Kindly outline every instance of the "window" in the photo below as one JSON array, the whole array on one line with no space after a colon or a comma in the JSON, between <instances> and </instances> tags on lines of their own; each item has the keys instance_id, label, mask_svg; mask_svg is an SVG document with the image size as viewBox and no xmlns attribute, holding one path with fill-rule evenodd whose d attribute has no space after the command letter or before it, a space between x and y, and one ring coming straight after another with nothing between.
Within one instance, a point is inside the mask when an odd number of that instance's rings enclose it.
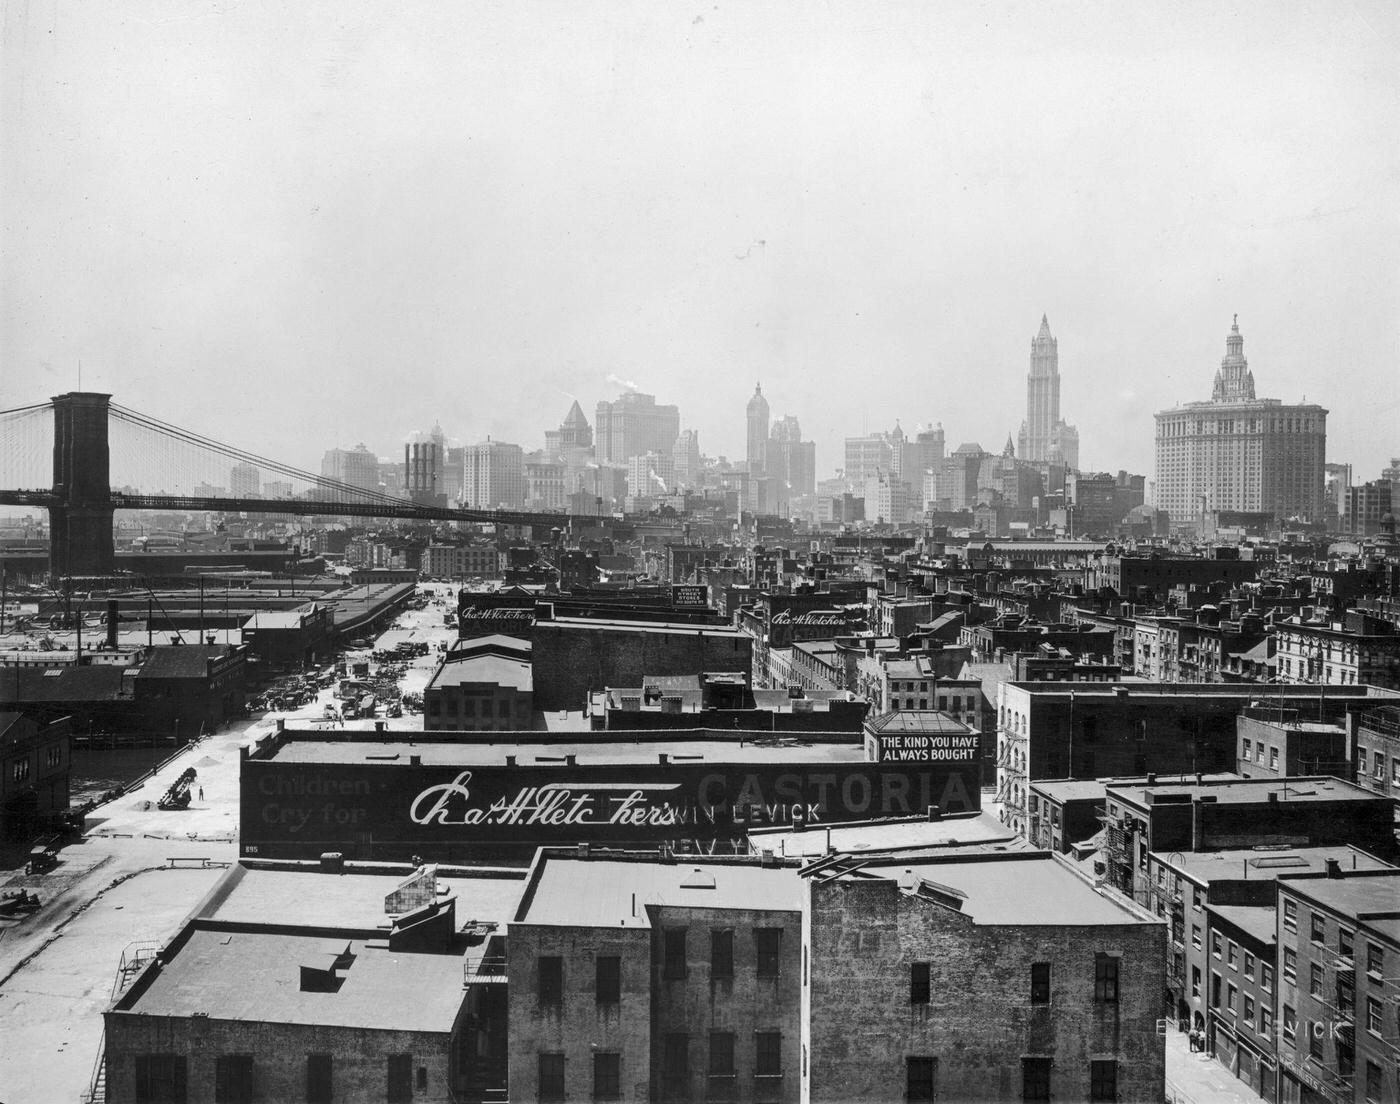
<instances>
[{"instance_id":1,"label":"window","mask_svg":"<svg viewBox=\"0 0 1400 1104\"><path fill-rule=\"evenodd\" d=\"M779 977L782 928L755 928L755 937L757 960L757 976L761 978L774 978Z\"/></svg>"},{"instance_id":2,"label":"window","mask_svg":"<svg viewBox=\"0 0 1400 1104\"><path fill-rule=\"evenodd\" d=\"M1311 995L1317 997L1321 997L1323 992L1323 970L1321 965L1317 962L1313 962L1310 967L1310 983L1309 990Z\"/></svg>"},{"instance_id":3,"label":"window","mask_svg":"<svg viewBox=\"0 0 1400 1104\"><path fill-rule=\"evenodd\" d=\"M621 988L621 956L599 956L595 959L595 988L597 1004L620 1004Z\"/></svg>"},{"instance_id":4,"label":"window","mask_svg":"<svg viewBox=\"0 0 1400 1104\"><path fill-rule=\"evenodd\" d=\"M1243 958L1243 972L1246 977L1253 981L1255 974L1255 964L1256 962L1255 955L1251 952L1245 950Z\"/></svg>"},{"instance_id":5,"label":"window","mask_svg":"<svg viewBox=\"0 0 1400 1104\"><path fill-rule=\"evenodd\" d=\"M664 1096L669 1099L687 1099L690 1093L689 1036L682 1033L669 1033L664 1036L662 1072Z\"/></svg>"},{"instance_id":6,"label":"window","mask_svg":"<svg viewBox=\"0 0 1400 1104\"><path fill-rule=\"evenodd\" d=\"M1027 1057L1022 1059L1023 1080L1022 1101L1050 1101L1050 1083L1051 1059L1047 1057Z\"/></svg>"},{"instance_id":7,"label":"window","mask_svg":"<svg viewBox=\"0 0 1400 1104\"><path fill-rule=\"evenodd\" d=\"M1193 998L1199 998L1201 986L1201 971L1199 967L1193 965L1192 970L1191 993Z\"/></svg>"},{"instance_id":8,"label":"window","mask_svg":"<svg viewBox=\"0 0 1400 1104\"><path fill-rule=\"evenodd\" d=\"M1226 963L1232 969L1237 969L1238 951L1238 945L1231 939L1227 944Z\"/></svg>"},{"instance_id":9,"label":"window","mask_svg":"<svg viewBox=\"0 0 1400 1104\"><path fill-rule=\"evenodd\" d=\"M1273 1012L1271 1007L1267 1004L1260 1004L1259 1027L1259 1032L1261 1036L1269 1037L1272 1033L1273 1025Z\"/></svg>"},{"instance_id":10,"label":"window","mask_svg":"<svg viewBox=\"0 0 1400 1104\"><path fill-rule=\"evenodd\" d=\"M333 1082L333 1063L331 1054L307 1054L307 1076L306 1099L309 1104L328 1104L332 1100Z\"/></svg>"},{"instance_id":11,"label":"window","mask_svg":"<svg viewBox=\"0 0 1400 1104\"><path fill-rule=\"evenodd\" d=\"M412 1054L392 1054L387 1057L387 1100L392 1104L408 1104L412 1099L413 1092L412 1079Z\"/></svg>"},{"instance_id":12,"label":"window","mask_svg":"<svg viewBox=\"0 0 1400 1104\"><path fill-rule=\"evenodd\" d=\"M1311 941L1317 944L1323 944L1325 941L1325 925L1324 916L1315 912L1311 914L1311 926L1310 935Z\"/></svg>"},{"instance_id":13,"label":"window","mask_svg":"<svg viewBox=\"0 0 1400 1104\"><path fill-rule=\"evenodd\" d=\"M1211 952L1213 956L1218 959L1222 957L1222 937L1219 931L1212 931L1211 936Z\"/></svg>"},{"instance_id":14,"label":"window","mask_svg":"<svg viewBox=\"0 0 1400 1104\"><path fill-rule=\"evenodd\" d=\"M1272 991L1273 987L1274 973L1274 969L1272 965L1268 963L1261 963L1260 970L1260 984L1261 988L1267 991Z\"/></svg>"},{"instance_id":15,"label":"window","mask_svg":"<svg viewBox=\"0 0 1400 1104\"><path fill-rule=\"evenodd\" d=\"M1313 1021L1310 1025L1312 1029L1308 1032L1309 1050L1310 1057L1320 1062L1325 1060L1325 1038L1328 1033L1325 1025L1320 1021Z\"/></svg>"},{"instance_id":16,"label":"window","mask_svg":"<svg viewBox=\"0 0 1400 1104\"><path fill-rule=\"evenodd\" d=\"M906 1061L906 1102L931 1102L935 1101L937 1058L922 1056L907 1056Z\"/></svg>"},{"instance_id":17,"label":"window","mask_svg":"<svg viewBox=\"0 0 1400 1104\"><path fill-rule=\"evenodd\" d=\"M729 1032L711 1032L709 1038L708 1089L708 1098L714 1100L731 1099L735 1094L734 1034Z\"/></svg>"},{"instance_id":18,"label":"window","mask_svg":"<svg viewBox=\"0 0 1400 1104\"><path fill-rule=\"evenodd\" d=\"M1095 977L1094 998L1097 1003L1117 1003L1119 994L1119 958L1105 955L1097 955L1095 962Z\"/></svg>"},{"instance_id":19,"label":"window","mask_svg":"<svg viewBox=\"0 0 1400 1104\"><path fill-rule=\"evenodd\" d=\"M187 1070L186 1059L183 1055L167 1054L146 1054L135 1056L135 1098L138 1104L185 1104L187 1091Z\"/></svg>"},{"instance_id":20,"label":"window","mask_svg":"<svg viewBox=\"0 0 1400 1104\"><path fill-rule=\"evenodd\" d=\"M663 933L664 951L663 978L668 979L684 979L687 975L687 928L666 928Z\"/></svg>"},{"instance_id":21,"label":"window","mask_svg":"<svg viewBox=\"0 0 1400 1104\"><path fill-rule=\"evenodd\" d=\"M1032 1004L1049 1004L1050 997L1051 964L1046 962L1031 964L1031 972L1030 999Z\"/></svg>"},{"instance_id":22,"label":"window","mask_svg":"<svg viewBox=\"0 0 1400 1104\"><path fill-rule=\"evenodd\" d=\"M1222 982L1219 974L1211 972L1211 994L1210 1003L1212 1008L1219 1008L1221 1003L1221 992Z\"/></svg>"},{"instance_id":23,"label":"window","mask_svg":"<svg viewBox=\"0 0 1400 1104\"><path fill-rule=\"evenodd\" d=\"M734 932L728 929L716 929L711 931L711 978L732 978L734 973L733 964L733 954Z\"/></svg>"},{"instance_id":24,"label":"window","mask_svg":"<svg viewBox=\"0 0 1400 1104\"><path fill-rule=\"evenodd\" d=\"M1339 928L1338 935L1338 952L1343 958L1350 959L1354 958L1354 933L1346 929Z\"/></svg>"},{"instance_id":25,"label":"window","mask_svg":"<svg viewBox=\"0 0 1400 1104\"><path fill-rule=\"evenodd\" d=\"M1226 988L1226 996L1225 1007L1228 1012L1234 1013L1236 1005L1237 990L1235 985L1229 984Z\"/></svg>"},{"instance_id":26,"label":"window","mask_svg":"<svg viewBox=\"0 0 1400 1104\"><path fill-rule=\"evenodd\" d=\"M1283 1014L1282 1031L1282 1035L1284 1039L1290 1042L1294 1041L1296 1037L1296 1011L1290 1006L1285 1004L1282 1010Z\"/></svg>"},{"instance_id":27,"label":"window","mask_svg":"<svg viewBox=\"0 0 1400 1104\"><path fill-rule=\"evenodd\" d=\"M14 762L13 767L13 781L17 783L26 780L30 774L30 763L27 757Z\"/></svg>"},{"instance_id":28,"label":"window","mask_svg":"<svg viewBox=\"0 0 1400 1104\"><path fill-rule=\"evenodd\" d=\"M1377 978L1383 977L1384 955L1382 947L1372 943L1368 943L1367 952L1367 973Z\"/></svg>"},{"instance_id":29,"label":"window","mask_svg":"<svg viewBox=\"0 0 1400 1104\"><path fill-rule=\"evenodd\" d=\"M782 1078L782 1036L780 1032L767 1031L755 1033L755 1077Z\"/></svg>"},{"instance_id":30,"label":"window","mask_svg":"<svg viewBox=\"0 0 1400 1104\"><path fill-rule=\"evenodd\" d=\"M1383 1004L1378 998L1368 996L1366 1000L1367 1014L1367 1030L1378 1035L1382 1034L1383 1018Z\"/></svg>"},{"instance_id":31,"label":"window","mask_svg":"<svg viewBox=\"0 0 1400 1104\"><path fill-rule=\"evenodd\" d=\"M1382 1070L1380 1065L1375 1062L1368 1060L1366 1064L1365 1087L1365 1098L1368 1104L1378 1104L1382 1099L1383 1088L1382 1083Z\"/></svg>"},{"instance_id":32,"label":"window","mask_svg":"<svg viewBox=\"0 0 1400 1104\"><path fill-rule=\"evenodd\" d=\"M615 1100L621 1098L620 1085L620 1052L597 1052L593 1056L593 1100Z\"/></svg>"},{"instance_id":33,"label":"window","mask_svg":"<svg viewBox=\"0 0 1400 1104\"><path fill-rule=\"evenodd\" d=\"M1247 1022L1253 1025L1255 1010L1255 1000L1247 994L1243 997L1242 1012L1242 1017Z\"/></svg>"},{"instance_id":34,"label":"window","mask_svg":"<svg viewBox=\"0 0 1400 1104\"><path fill-rule=\"evenodd\" d=\"M540 1101L547 1102L563 1101L565 1096L565 1055L560 1052L543 1052L538 1055L538 1097Z\"/></svg>"},{"instance_id":35,"label":"window","mask_svg":"<svg viewBox=\"0 0 1400 1104\"><path fill-rule=\"evenodd\" d=\"M1096 1102L1112 1102L1117 1100L1117 1079L1116 1060L1092 1060L1091 1064L1090 1077L1090 1100Z\"/></svg>"},{"instance_id":36,"label":"window","mask_svg":"<svg viewBox=\"0 0 1400 1104\"><path fill-rule=\"evenodd\" d=\"M561 956L539 956L538 961L538 997L540 1005L561 1005L563 996L563 961Z\"/></svg>"},{"instance_id":37,"label":"window","mask_svg":"<svg viewBox=\"0 0 1400 1104\"><path fill-rule=\"evenodd\" d=\"M1297 904L1294 900L1285 898L1283 902L1283 926L1290 931L1296 931L1297 923Z\"/></svg>"},{"instance_id":38,"label":"window","mask_svg":"<svg viewBox=\"0 0 1400 1104\"><path fill-rule=\"evenodd\" d=\"M217 1055L215 1070L215 1104L251 1104L253 1097L253 1056L248 1054Z\"/></svg>"},{"instance_id":39,"label":"window","mask_svg":"<svg viewBox=\"0 0 1400 1104\"><path fill-rule=\"evenodd\" d=\"M1193 947L1200 949L1202 945L1202 930L1200 924L1192 924L1192 943Z\"/></svg>"},{"instance_id":40,"label":"window","mask_svg":"<svg viewBox=\"0 0 1400 1104\"><path fill-rule=\"evenodd\" d=\"M1291 948L1284 948L1283 979L1290 984L1296 984L1296 969L1297 959L1296 952Z\"/></svg>"},{"instance_id":41,"label":"window","mask_svg":"<svg viewBox=\"0 0 1400 1104\"><path fill-rule=\"evenodd\" d=\"M1269 765L1271 770L1277 770L1279 763L1279 752L1277 747L1271 746L1269 750Z\"/></svg>"},{"instance_id":42,"label":"window","mask_svg":"<svg viewBox=\"0 0 1400 1104\"><path fill-rule=\"evenodd\" d=\"M931 995L931 968L929 962L916 962L910 964L910 1003L914 1005L926 1005L930 1003Z\"/></svg>"}]
</instances>

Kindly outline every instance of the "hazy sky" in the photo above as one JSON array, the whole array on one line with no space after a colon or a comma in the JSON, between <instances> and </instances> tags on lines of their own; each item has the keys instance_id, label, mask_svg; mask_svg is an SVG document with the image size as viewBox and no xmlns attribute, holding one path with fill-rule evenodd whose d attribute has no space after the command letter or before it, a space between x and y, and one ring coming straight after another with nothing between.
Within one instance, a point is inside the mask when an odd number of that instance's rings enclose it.
<instances>
[{"instance_id":1,"label":"hazy sky","mask_svg":"<svg viewBox=\"0 0 1400 1104\"><path fill-rule=\"evenodd\" d=\"M1029 344L1045 312L1059 341L1063 416L1080 427L1082 466L1152 472L1153 411L1208 396L1235 312L1261 395L1328 406L1329 456L1371 479L1400 448L1400 10L1393 2L1286 4L655 3L68 2L4 0L0 409L76 388L111 391L121 404L313 469L325 448L364 441L383 455L435 420L463 441L495 436L537 449L577 395L589 417L622 377L678 406L707 454L743 455L745 403L760 379L775 416L796 414L829 475L847 434L940 421L949 439L998 451L1023 420Z\"/></svg>"}]
</instances>

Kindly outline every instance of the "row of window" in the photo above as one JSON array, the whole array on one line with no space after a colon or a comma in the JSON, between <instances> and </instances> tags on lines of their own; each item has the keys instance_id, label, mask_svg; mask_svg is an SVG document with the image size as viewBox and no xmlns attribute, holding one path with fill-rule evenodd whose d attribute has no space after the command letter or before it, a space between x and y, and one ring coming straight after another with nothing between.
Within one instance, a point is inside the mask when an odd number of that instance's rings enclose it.
<instances>
[{"instance_id":1,"label":"row of window","mask_svg":"<svg viewBox=\"0 0 1400 1104\"><path fill-rule=\"evenodd\" d=\"M755 973L758 978L776 978L780 976L782 928L759 928L754 930L755 956ZM595 957L594 999L600 1004L617 1004L621 998L621 955L599 955ZM563 1002L564 972L562 956L546 955L537 959L537 993L540 1004L557 1005ZM688 928L668 928L663 931L663 977L674 981L688 976L687 940ZM735 976L734 963L735 932L731 929L713 929L710 933L710 978L715 979L731 979Z\"/></svg>"},{"instance_id":2,"label":"row of window","mask_svg":"<svg viewBox=\"0 0 1400 1104\"><path fill-rule=\"evenodd\" d=\"M1095 957L1094 998L1095 1003L1117 1003L1119 999L1119 975L1120 961L1118 957L1100 954ZM915 962L910 964L910 1004L915 1005L928 1005L931 1001L931 962ZM1051 962L1031 963L1029 981L1029 996L1031 1004L1049 1004L1051 991Z\"/></svg>"},{"instance_id":3,"label":"row of window","mask_svg":"<svg viewBox=\"0 0 1400 1104\"><path fill-rule=\"evenodd\" d=\"M711 1032L708 1036L705 1072L708 1099L728 1099L736 1095L739 1073L736 1052L736 1035L732 1032ZM689 1098L692 1074L690 1037L683 1033L668 1033L663 1038L661 1077L663 1091L667 1097ZM754 1032L752 1075L759 1083L759 1088L779 1089L784 1072L782 1066L782 1033L775 1031ZM621 1095L621 1052L595 1051L592 1055L592 1098L596 1100L618 1099ZM543 1052L538 1055L539 1097L541 1102L564 1101L568 1080L566 1055L561 1052Z\"/></svg>"},{"instance_id":4,"label":"row of window","mask_svg":"<svg viewBox=\"0 0 1400 1104\"><path fill-rule=\"evenodd\" d=\"M929 1056L907 1056L906 1061L906 1083L905 1100L911 1102L931 1102L936 1100L938 1058ZM1051 1100L1051 1074L1053 1062L1051 1057L1030 1056L1022 1058L1022 1100L1040 1102ZM1093 1060L1089 1063L1087 1099L1092 1102L1109 1102L1118 1100L1118 1080L1117 1061L1111 1060Z\"/></svg>"},{"instance_id":5,"label":"row of window","mask_svg":"<svg viewBox=\"0 0 1400 1104\"><path fill-rule=\"evenodd\" d=\"M1386 756L1381 750L1377 749L1373 757L1368 757L1368 750L1363 747L1358 747L1357 755L1358 769L1358 781L1363 781L1368 772L1368 760L1371 764L1371 772L1374 779L1379 782L1384 780ZM1400 757L1390 757L1392 784L1400 785Z\"/></svg>"},{"instance_id":6,"label":"row of window","mask_svg":"<svg viewBox=\"0 0 1400 1104\"><path fill-rule=\"evenodd\" d=\"M187 1056L174 1054L142 1054L134 1057L135 1104L185 1104L189 1095ZM254 1054L222 1054L215 1058L214 1099L217 1104L251 1104L255 1097L256 1084ZM418 1066L415 1078L412 1054L393 1054L386 1057L385 1074L385 1100L391 1104L410 1104L415 1091L426 1092L428 1088L427 1066ZM329 1053L306 1054L305 1101L309 1104L331 1104L334 1087L334 1058ZM194 1095L207 1100L207 1089Z\"/></svg>"}]
</instances>

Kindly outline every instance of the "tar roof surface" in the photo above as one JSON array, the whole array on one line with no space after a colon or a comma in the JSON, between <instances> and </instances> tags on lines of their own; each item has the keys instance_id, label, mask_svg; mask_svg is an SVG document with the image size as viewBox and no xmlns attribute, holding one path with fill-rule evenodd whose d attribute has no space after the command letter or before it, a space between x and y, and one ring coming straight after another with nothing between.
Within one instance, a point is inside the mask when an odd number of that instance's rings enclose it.
<instances>
[{"instance_id":1,"label":"tar roof surface","mask_svg":"<svg viewBox=\"0 0 1400 1104\"><path fill-rule=\"evenodd\" d=\"M511 687L519 691L529 691L533 689L533 674L530 660L492 654L477 654L449 660L440 667L432 677L427 688L434 689L471 684L486 684Z\"/></svg>"},{"instance_id":2,"label":"tar roof surface","mask_svg":"<svg viewBox=\"0 0 1400 1104\"><path fill-rule=\"evenodd\" d=\"M805 885L795 868L679 861L672 863L547 858L540 861L534 893L523 906L516 922L536 925L650 929L647 905L705 909L801 911Z\"/></svg>"},{"instance_id":3,"label":"tar roof surface","mask_svg":"<svg viewBox=\"0 0 1400 1104\"><path fill-rule=\"evenodd\" d=\"M372 930L389 922L390 916L384 910L384 898L412 874L407 869L392 873L360 873L352 866L340 875L308 867L269 869L241 865L233 869L200 906L197 916L232 923L259 923ZM474 921L497 922L502 931L518 905L525 883L523 870L509 872L509 876L476 876L440 872L436 881L450 890L456 901L455 914L458 927Z\"/></svg>"},{"instance_id":4,"label":"tar roof surface","mask_svg":"<svg viewBox=\"0 0 1400 1104\"><path fill-rule=\"evenodd\" d=\"M363 763L371 765L408 765L412 756L420 756L422 765L473 766L505 765L507 754L516 756L518 766L563 766L562 757L575 754L577 765L645 764L658 765L660 753L684 757L678 763L736 764L785 762L802 763L862 763L866 761L863 743L740 743L732 741L614 742L465 744L401 739L391 741L370 739L362 740L291 740L278 747L273 757L275 761L297 763Z\"/></svg>"},{"instance_id":5,"label":"tar roof surface","mask_svg":"<svg viewBox=\"0 0 1400 1104\"><path fill-rule=\"evenodd\" d=\"M1025 843L1022 839L986 812L968 816L949 816L933 822L925 818L893 820L850 826L835 825L801 831L760 829L749 831L750 846L757 850L771 850L782 856L808 856L825 854L828 844L838 852L893 851L996 841Z\"/></svg>"},{"instance_id":6,"label":"tar roof surface","mask_svg":"<svg viewBox=\"0 0 1400 1104\"><path fill-rule=\"evenodd\" d=\"M957 890L967 895L961 911L980 925L1080 926L1143 924L1155 922L1137 915L1096 891L1093 887L1045 853L1039 852L1023 857L911 864L906 868L916 876ZM886 876L900 877L899 871L885 871Z\"/></svg>"},{"instance_id":7,"label":"tar roof surface","mask_svg":"<svg viewBox=\"0 0 1400 1104\"><path fill-rule=\"evenodd\" d=\"M1265 943L1273 943L1276 939L1276 911L1273 905L1250 906L1242 905L1207 905L1207 910L1253 937Z\"/></svg>"},{"instance_id":8,"label":"tar roof surface","mask_svg":"<svg viewBox=\"0 0 1400 1104\"><path fill-rule=\"evenodd\" d=\"M321 1025L380 1030L450 1032L463 1000L456 956L397 952L368 947L365 940L297 934L197 929L126 1010L140 1014L186 1018L197 1013L218 1019ZM299 971L302 965L324 967L330 957L348 946L355 957L338 992L302 992Z\"/></svg>"},{"instance_id":9,"label":"tar roof surface","mask_svg":"<svg viewBox=\"0 0 1400 1104\"><path fill-rule=\"evenodd\" d=\"M1400 874L1398 870L1390 873L1351 878L1329 878L1311 879L1288 885L1290 890L1314 900L1343 915L1353 917L1400 943Z\"/></svg>"},{"instance_id":10,"label":"tar roof surface","mask_svg":"<svg viewBox=\"0 0 1400 1104\"><path fill-rule=\"evenodd\" d=\"M1338 861L1345 870L1382 870L1388 868L1388 864L1356 849L1345 846L1318 846L1314 847L1292 847L1276 850L1236 849L1208 852L1173 852L1169 859L1161 853L1156 854L1159 860L1167 863L1195 881L1206 882L1213 880L1275 879L1282 875L1324 872L1328 858Z\"/></svg>"},{"instance_id":11,"label":"tar roof surface","mask_svg":"<svg viewBox=\"0 0 1400 1104\"><path fill-rule=\"evenodd\" d=\"M1278 793L1280 801L1301 801L1376 800L1378 796L1372 792L1334 778L1301 778L1207 781L1201 783L1160 782L1150 788L1142 784L1112 784L1108 787L1124 799L1145 807L1148 789L1157 794L1187 793L1194 797L1213 796L1218 803L1253 803L1267 801L1269 792Z\"/></svg>"}]
</instances>

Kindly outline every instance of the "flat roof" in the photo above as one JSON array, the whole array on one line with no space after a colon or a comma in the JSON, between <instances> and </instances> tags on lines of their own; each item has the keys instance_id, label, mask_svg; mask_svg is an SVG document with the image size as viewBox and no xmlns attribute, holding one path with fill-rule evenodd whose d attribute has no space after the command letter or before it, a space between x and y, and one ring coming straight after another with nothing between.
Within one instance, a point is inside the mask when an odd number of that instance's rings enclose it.
<instances>
[{"instance_id":1,"label":"flat roof","mask_svg":"<svg viewBox=\"0 0 1400 1104\"><path fill-rule=\"evenodd\" d=\"M1145 786L1145 779L1140 776L1132 778L1111 778L1076 780L1033 780L1028 783L1030 789L1056 802L1086 800L1104 797L1109 787L1120 788L1131 785ZM1232 771L1202 775L1204 780L1226 780L1238 778ZM1165 783L1158 783L1159 788Z\"/></svg>"},{"instance_id":2,"label":"flat roof","mask_svg":"<svg viewBox=\"0 0 1400 1104\"><path fill-rule=\"evenodd\" d=\"M1400 943L1400 871L1351 877L1329 878L1312 879L1286 885L1290 892L1313 900L1334 911L1387 936Z\"/></svg>"},{"instance_id":3,"label":"flat roof","mask_svg":"<svg viewBox=\"0 0 1400 1104\"><path fill-rule=\"evenodd\" d=\"M727 625L682 623L669 621L617 620L598 618L560 616L549 619L537 620L535 628L536 633L543 629L554 628L607 631L644 632L649 635L666 634L714 636L750 640L747 633Z\"/></svg>"},{"instance_id":4,"label":"flat roof","mask_svg":"<svg viewBox=\"0 0 1400 1104\"><path fill-rule=\"evenodd\" d=\"M1249 906L1245 905L1220 905L1206 904L1207 910L1264 943L1272 943L1277 939L1276 910L1274 905Z\"/></svg>"},{"instance_id":5,"label":"flat roof","mask_svg":"<svg viewBox=\"0 0 1400 1104\"><path fill-rule=\"evenodd\" d=\"M474 654L446 661L433 675L425 688L430 690L474 684L510 687L521 692L533 691L533 674L530 660L495 654Z\"/></svg>"},{"instance_id":6,"label":"flat roof","mask_svg":"<svg viewBox=\"0 0 1400 1104\"><path fill-rule=\"evenodd\" d=\"M1094 889L1092 885L1057 861L1047 852L1034 852L1010 857L968 861L953 860L910 864L899 878L910 889L918 878L955 890L964 895L961 911L979 925L1088 926L1161 923L1139 915Z\"/></svg>"},{"instance_id":7,"label":"flat roof","mask_svg":"<svg viewBox=\"0 0 1400 1104\"><path fill-rule=\"evenodd\" d=\"M968 815L951 815L932 822L925 817L892 819L852 825L835 825L798 831L787 828L750 828L749 845L755 850L771 850L780 856L822 856L829 846L839 852L896 851L996 842L1012 843L1018 848L1030 846L1023 839L987 812Z\"/></svg>"},{"instance_id":8,"label":"flat roof","mask_svg":"<svg viewBox=\"0 0 1400 1104\"><path fill-rule=\"evenodd\" d=\"M682 860L673 863L613 861L542 856L532 874L532 885L514 922L537 925L643 929L651 928L647 904L687 908L801 912L806 885L795 868Z\"/></svg>"},{"instance_id":9,"label":"flat roof","mask_svg":"<svg viewBox=\"0 0 1400 1104\"><path fill-rule=\"evenodd\" d=\"M577 765L658 764L660 754L670 754L672 762L741 763L858 763L867 762L863 741L853 740L844 743L789 741L743 742L714 740L636 741L590 741L559 743L461 743L402 738L407 734L394 733L398 740L291 740L282 744L265 760L287 763L362 763L370 765L409 765L411 756L420 756L422 765L473 766L506 765L506 755L515 755L519 766L546 765L564 767L563 757L574 754Z\"/></svg>"},{"instance_id":10,"label":"flat roof","mask_svg":"<svg viewBox=\"0 0 1400 1104\"><path fill-rule=\"evenodd\" d=\"M881 714L866 721L866 728L875 733L884 734L894 734L901 733L970 735L975 731L945 712L936 710L898 710Z\"/></svg>"},{"instance_id":11,"label":"flat roof","mask_svg":"<svg viewBox=\"0 0 1400 1104\"><path fill-rule=\"evenodd\" d=\"M203 902L194 916L228 923L282 925L292 923L309 928L377 928L390 920L384 909L384 898L413 874L411 869L382 868L367 872L348 863L343 873L327 873L310 864L265 868L244 863L232 869ZM459 868L439 866L436 881L454 896L457 927L475 921L496 922L501 929L514 913L524 888L525 870L507 869L477 874Z\"/></svg>"},{"instance_id":12,"label":"flat roof","mask_svg":"<svg viewBox=\"0 0 1400 1104\"><path fill-rule=\"evenodd\" d=\"M1197 882L1208 883L1213 880L1273 880L1281 875L1324 872L1329 859L1341 863L1344 869L1379 870L1390 869L1388 864L1352 847L1339 845L1333 846L1271 848L1240 848L1207 852L1172 852L1169 857L1160 851L1152 853L1157 860Z\"/></svg>"},{"instance_id":13,"label":"flat roof","mask_svg":"<svg viewBox=\"0 0 1400 1104\"><path fill-rule=\"evenodd\" d=\"M1241 779L1179 783L1159 782L1151 787L1141 784L1113 784L1108 787L1120 799L1148 808L1146 795L1187 794L1193 798L1211 796L1219 803L1253 803L1267 801L1270 793L1279 793L1279 801L1303 801L1312 802L1349 800L1384 801L1389 800L1370 791L1330 776L1271 779Z\"/></svg>"},{"instance_id":14,"label":"flat roof","mask_svg":"<svg viewBox=\"0 0 1400 1104\"><path fill-rule=\"evenodd\" d=\"M361 939L292 932L274 933L196 927L155 975L149 985L121 1009L139 1015L186 1017L198 1014L217 1019L402 1031L450 1033L463 1002L463 988L456 974L462 959L455 955L395 952ZM300 989L301 966L326 967L332 958L347 949L354 957L337 992L307 992Z\"/></svg>"}]
</instances>

